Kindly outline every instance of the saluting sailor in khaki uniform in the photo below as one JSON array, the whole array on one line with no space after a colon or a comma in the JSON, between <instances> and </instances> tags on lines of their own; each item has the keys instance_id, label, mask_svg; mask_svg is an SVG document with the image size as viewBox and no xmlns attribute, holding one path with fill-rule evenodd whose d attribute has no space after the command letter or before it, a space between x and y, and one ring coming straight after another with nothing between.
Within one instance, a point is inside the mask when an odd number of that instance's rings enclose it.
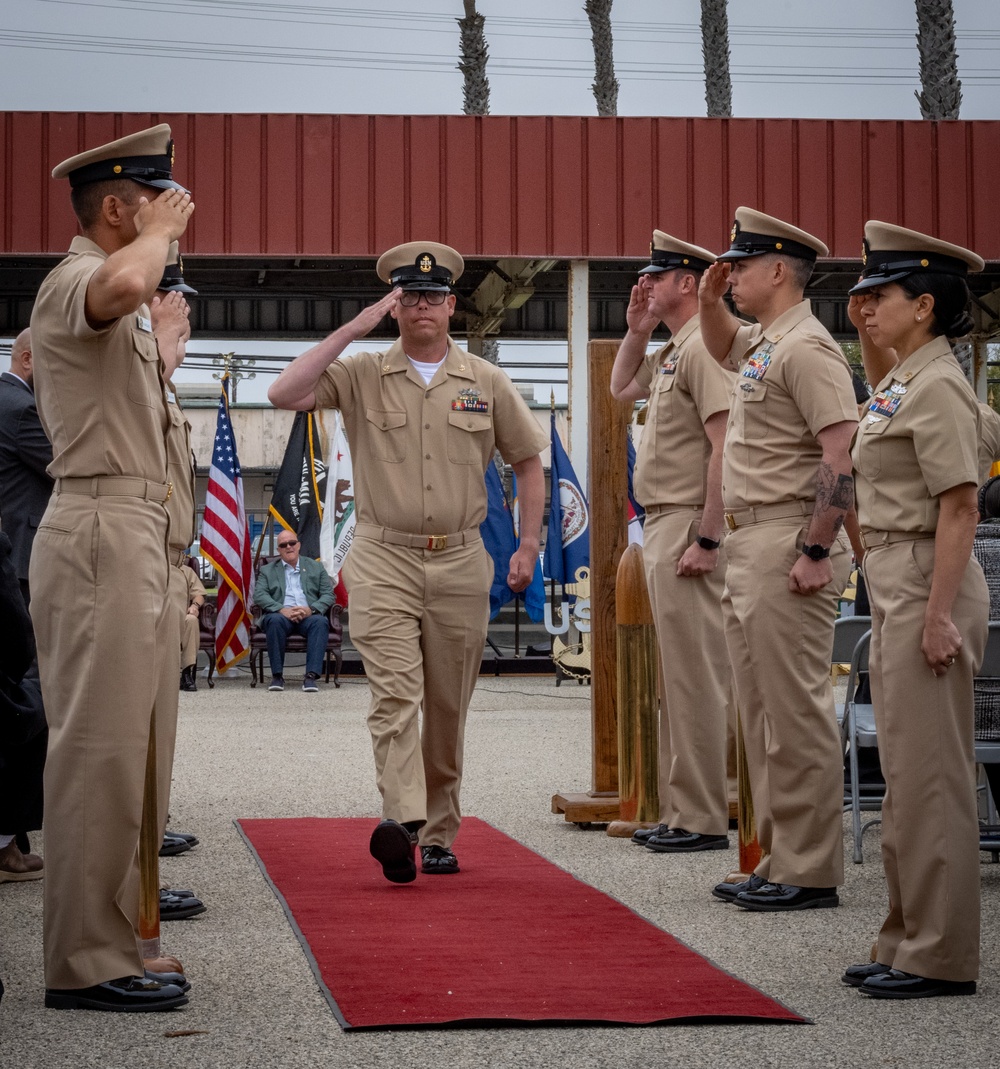
<instances>
[{"instance_id":1,"label":"saluting sailor in khaki uniform","mask_svg":"<svg viewBox=\"0 0 1000 1069\"><path fill-rule=\"evenodd\" d=\"M187 565L188 550L195 536L195 469L190 437L190 424L177 402L172 377L184 359L186 343L190 335L189 310L186 296L197 292L184 282L178 242L170 245L165 269L151 307L151 316L166 387L165 396L169 420L166 438L167 468L172 491L166 504L169 520L168 558L169 562L169 598L178 640L165 655L155 713L157 745L158 828L161 840L167 824L177 722L181 659L181 642L191 600L192 580L200 586L200 581ZM194 683L193 669L184 677ZM197 649L197 624L195 619L195 658Z\"/></svg>"},{"instance_id":2,"label":"saluting sailor in khaki uniform","mask_svg":"<svg viewBox=\"0 0 1000 1069\"><path fill-rule=\"evenodd\" d=\"M882 851L889 896L889 912L879 934L874 963L850 967L842 979L871 997L903 998L974 994L979 965L979 838L975 784L973 678L983 658L990 602L982 568L971 552L978 518L976 495L980 464L981 416L974 393L953 355L949 339L971 331L966 275L985 266L977 254L930 236L874 220L865 226L866 261L863 276L852 292L851 320L858 324L867 369L886 370L860 424L854 446L858 512L872 616L870 677L886 792L882 807Z\"/></svg>"},{"instance_id":3,"label":"saluting sailor in khaki uniform","mask_svg":"<svg viewBox=\"0 0 1000 1069\"><path fill-rule=\"evenodd\" d=\"M836 906L843 875L842 826L843 760L828 668L838 601L848 578L852 554L842 524L854 500L849 445L858 421L850 370L841 350L813 314L803 292L816 259L828 251L820 240L778 219L741 206L737 211L730 250L704 274L700 293L702 334L710 353L738 370L725 443L722 490L727 522L726 637L734 672L762 858L749 882L717 885L714 893L752 911L779 911ZM737 310L755 316L757 325L740 325L721 301L729 285Z\"/></svg>"},{"instance_id":4,"label":"saluting sailor in khaki uniform","mask_svg":"<svg viewBox=\"0 0 1000 1069\"><path fill-rule=\"evenodd\" d=\"M722 449L734 375L716 362L702 344L698 315L698 287L702 272L715 260L714 254L656 230L651 245L651 263L641 271L626 313L629 330L618 351L612 372L611 393L619 400L650 398L633 477L636 497L646 509L643 554L647 584L657 632L664 685L660 713L659 779L660 825L636 831L632 839L658 853L687 852L728 848L727 722L732 709L730 672L721 607L726 562L720 546L723 526L721 487ZM646 353L652 332L661 320L671 330L671 341L647 357Z\"/></svg>"},{"instance_id":5,"label":"saluting sailor in khaki uniform","mask_svg":"<svg viewBox=\"0 0 1000 1069\"><path fill-rule=\"evenodd\" d=\"M459 795L466 713L480 666L488 619L488 592L494 570L478 533L487 508L484 474L496 448L517 474L522 520L522 544L511 560L508 584L517 592L529 584L538 554L544 487L540 455L548 440L507 376L493 365L460 350L447 334L456 299L451 287L464 268L462 257L447 245L415 241L395 248L381 256L376 271L393 291L288 366L268 391L271 402L286 409L340 408L355 461L357 529L343 572L350 594L350 635L364 662L372 694L369 721L384 818L372 834L371 849L389 880L405 883L415 878L414 847L418 833L424 873L457 873L459 865L451 847L460 823ZM373 330L387 312L399 323L400 339L386 352L340 356L346 346Z\"/></svg>"},{"instance_id":6,"label":"saluting sailor in khaki uniform","mask_svg":"<svg viewBox=\"0 0 1000 1069\"><path fill-rule=\"evenodd\" d=\"M170 128L164 124L71 158L54 169L53 177L68 177L83 236L73 239L69 256L48 275L38 294L31 321L39 413L53 447L54 494L37 533L31 564L31 585L42 684L50 728L46 781L45 965L48 1007L138 1010L167 1008L187 1001L178 987L145 981L138 943L138 845L150 720L165 653L176 644L175 619L168 610L166 409L163 380L147 304L161 278L170 242L183 234L193 208L190 195L172 180Z\"/></svg>"}]
</instances>

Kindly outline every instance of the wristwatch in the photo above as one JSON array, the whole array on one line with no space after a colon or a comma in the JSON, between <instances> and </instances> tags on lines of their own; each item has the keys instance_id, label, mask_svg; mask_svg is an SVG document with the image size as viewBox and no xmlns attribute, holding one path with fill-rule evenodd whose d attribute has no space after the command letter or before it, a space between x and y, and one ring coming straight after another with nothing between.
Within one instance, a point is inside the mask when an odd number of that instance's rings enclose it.
<instances>
[{"instance_id":1,"label":"wristwatch","mask_svg":"<svg viewBox=\"0 0 1000 1069\"><path fill-rule=\"evenodd\" d=\"M721 543L703 536L698 536L695 541L698 546L703 549L709 551L717 550Z\"/></svg>"},{"instance_id":2,"label":"wristwatch","mask_svg":"<svg viewBox=\"0 0 1000 1069\"><path fill-rule=\"evenodd\" d=\"M826 559L830 556L830 549L817 543L809 545L803 545L802 549L802 553L814 561L818 561Z\"/></svg>"}]
</instances>

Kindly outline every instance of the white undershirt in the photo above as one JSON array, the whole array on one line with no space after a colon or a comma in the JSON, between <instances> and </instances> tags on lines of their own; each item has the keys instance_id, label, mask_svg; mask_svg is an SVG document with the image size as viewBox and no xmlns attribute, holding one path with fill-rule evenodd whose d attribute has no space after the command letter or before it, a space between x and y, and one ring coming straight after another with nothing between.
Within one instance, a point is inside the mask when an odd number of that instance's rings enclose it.
<instances>
[{"instance_id":1,"label":"white undershirt","mask_svg":"<svg viewBox=\"0 0 1000 1069\"><path fill-rule=\"evenodd\" d=\"M428 385L442 362L426 363L428 362L419 362L408 356L407 357L410 363L423 379L426 385Z\"/></svg>"}]
</instances>

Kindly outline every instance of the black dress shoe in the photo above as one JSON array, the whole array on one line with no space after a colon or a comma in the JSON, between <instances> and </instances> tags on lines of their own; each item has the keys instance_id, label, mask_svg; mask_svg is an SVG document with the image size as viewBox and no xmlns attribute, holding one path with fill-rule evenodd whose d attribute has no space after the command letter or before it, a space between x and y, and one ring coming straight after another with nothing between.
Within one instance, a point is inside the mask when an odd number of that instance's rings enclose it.
<instances>
[{"instance_id":1,"label":"black dress shoe","mask_svg":"<svg viewBox=\"0 0 1000 1069\"><path fill-rule=\"evenodd\" d=\"M801 910L815 908L832 908L839 905L839 898L835 888L825 888L803 887L773 883L766 883L755 890L749 890L739 893L734 900L735 904L750 911L774 912Z\"/></svg>"},{"instance_id":2,"label":"black dress shoe","mask_svg":"<svg viewBox=\"0 0 1000 1069\"><path fill-rule=\"evenodd\" d=\"M448 848L437 846L421 846L421 871L426 874L454 874L460 871L457 856Z\"/></svg>"},{"instance_id":3,"label":"black dress shoe","mask_svg":"<svg viewBox=\"0 0 1000 1069\"><path fill-rule=\"evenodd\" d=\"M869 977L859 988L862 994L875 998L898 999L974 995L976 991L976 981L952 981L922 977L899 970L891 969L885 972Z\"/></svg>"},{"instance_id":4,"label":"black dress shoe","mask_svg":"<svg viewBox=\"0 0 1000 1069\"><path fill-rule=\"evenodd\" d=\"M198 689L196 681L195 666L190 666L181 670L179 689L186 692L196 692Z\"/></svg>"},{"instance_id":5,"label":"black dress shoe","mask_svg":"<svg viewBox=\"0 0 1000 1069\"><path fill-rule=\"evenodd\" d=\"M164 834L173 838L182 839L193 847L199 844L200 840L196 835L190 833L178 832L170 829L166 829Z\"/></svg>"},{"instance_id":6,"label":"black dress shoe","mask_svg":"<svg viewBox=\"0 0 1000 1069\"><path fill-rule=\"evenodd\" d=\"M159 897L159 917L161 921L182 920L197 916L205 912L207 907L196 897L179 897L172 894L167 890L161 890Z\"/></svg>"},{"instance_id":7,"label":"black dress shoe","mask_svg":"<svg viewBox=\"0 0 1000 1069\"><path fill-rule=\"evenodd\" d=\"M375 827L370 840L370 853L381 864L385 878L391 882L398 883L412 882L416 877L416 866L414 856L416 844L416 833L411 833L397 821L384 819Z\"/></svg>"},{"instance_id":8,"label":"black dress shoe","mask_svg":"<svg viewBox=\"0 0 1000 1069\"><path fill-rule=\"evenodd\" d=\"M880 975L891 971L891 966L875 962L870 962L864 964L854 965L847 968L841 979L844 984L855 987L861 987L865 981L872 977Z\"/></svg>"},{"instance_id":9,"label":"black dress shoe","mask_svg":"<svg viewBox=\"0 0 1000 1069\"><path fill-rule=\"evenodd\" d=\"M171 984L164 985L144 977L123 977L82 989L45 989L45 1004L46 1008L67 1009L86 1009L119 1012L147 1012L173 1009L187 1004L189 999L179 986Z\"/></svg>"},{"instance_id":10,"label":"black dress shoe","mask_svg":"<svg viewBox=\"0 0 1000 1069\"><path fill-rule=\"evenodd\" d=\"M733 902L741 892L756 890L764 885L766 881L754 873L746 880L738 883L722 882L716 885L711 892L714 897L727 902Z\"/></svg>"},{"instance_id":11,"label":"black dress shoe","mask_svg":"<svg viewBox=\"0 0 1000 1069\"><path fill-rule=\"evenodd\" d=\"M175 856L189 851L192 847L190 843L186 840L167 833L164 837L159 853L159 857Z\"/></svg>"},{"instance_id":12,"label":"black dress shoe","mask_svg":"<svg viewBox=\"0 0 1000 1069\"><path fill-rule=\"evenodd\" d=\"M644 846L653 835L664 835L668 833L669 829L668 825L662 823L653 827L641 828L637 829L631 836L631 841L637 845Z\"/></svg>"},{"instance_id":13,"label":"black dress shoe","mask_svg":"<svg viewBox=\"0 0 1000 1069\"><path fill-rule=\"evenodd\" d=\"M657 833L649 838L646 842L646 848L656 852L672 853L729 849L729 842L727 836L709 835L689 832L682 828L670 829L664 834Z\"/></svg>"},{"instance_id":14,"label":"black dress shoe","mask_svg":"<svg viewBox=\"0 0 1000 1069\"><path fill-rule=\"evenodd\" d=\"M180 988L185 995L190 989L191 985L184 974L177 972L156 972L146 969L144 973L145 978L159 983L162 985L172 985Z\"/></svg>"}]
</instances>

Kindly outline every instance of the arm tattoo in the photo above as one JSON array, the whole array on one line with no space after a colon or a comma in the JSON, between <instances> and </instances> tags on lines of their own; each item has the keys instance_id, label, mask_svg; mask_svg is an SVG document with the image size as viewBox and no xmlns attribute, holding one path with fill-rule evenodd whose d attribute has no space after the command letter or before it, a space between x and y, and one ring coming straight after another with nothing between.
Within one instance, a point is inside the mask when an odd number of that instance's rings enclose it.
<instances>
[{"instance_id":1,"label":"arm tattoo","mask_svg":"<svg viewBox=\"0 0 1000 1069\"><path fill-rule=\"evenodd\" d=\"M817 475L817 512L822 513L832 509L836 510L849 511L854 501L854 487L852 475L839 474L835 476L829 464L821 462Z\"/></svg>"}]
</instances>

